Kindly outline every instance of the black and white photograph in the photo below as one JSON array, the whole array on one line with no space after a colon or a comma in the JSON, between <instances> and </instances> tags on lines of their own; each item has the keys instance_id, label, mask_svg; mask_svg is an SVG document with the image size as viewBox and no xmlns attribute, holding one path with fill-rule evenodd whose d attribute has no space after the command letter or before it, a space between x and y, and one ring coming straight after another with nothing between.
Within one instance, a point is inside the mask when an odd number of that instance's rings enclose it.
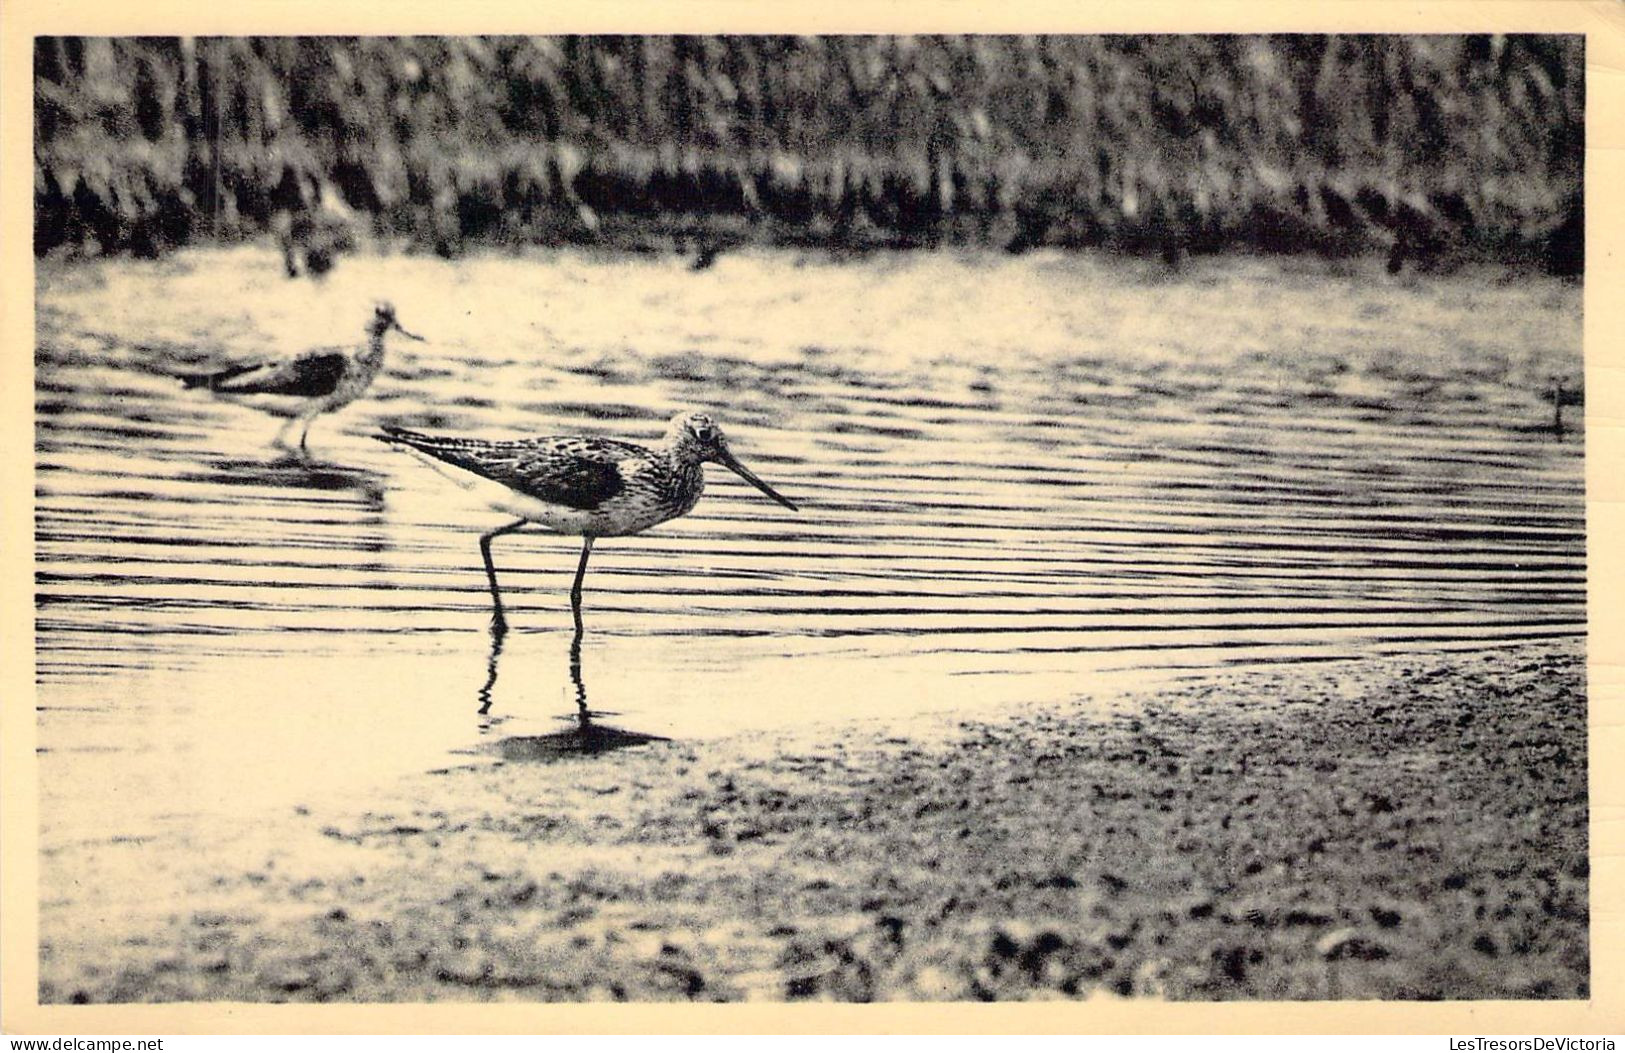
<instances>
[{"instance_id":1,"label":"black and white photograph","mask_svg":"<svg viewBox=\"0 0 1625 1053\"><path fill-rule=\"evenodd\" d=\"M247 1004L1232 1003L1578 1003L1593 999L1593 801L1589 796L1587 442L1587 34L1469 30L1449 32L1097 32L42 35L32 36L32 454L31 677L34 742L37 1006Z\"/></svg>"}]
</instances>

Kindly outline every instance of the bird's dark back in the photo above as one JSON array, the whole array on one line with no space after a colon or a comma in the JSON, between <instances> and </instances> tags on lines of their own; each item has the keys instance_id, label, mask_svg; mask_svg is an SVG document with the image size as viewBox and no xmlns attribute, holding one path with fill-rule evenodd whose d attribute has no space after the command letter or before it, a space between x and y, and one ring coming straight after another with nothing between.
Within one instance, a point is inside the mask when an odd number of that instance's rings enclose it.
<instances>
[{"instance_id":1,"label":"bird's dark back","mask_svg":"<svg viewBox=\"0 0 1625 1053\"><path fill-rule=\"evenodd\" d=\"M578 510L595 510L628 489L620 463L632 460L652 460L649 452L633 445L610 440L576 437L495 442L473 439L430 436L395 428L385 429L389 439L409 446L424 454L546 502Z\"/></svg>"}]
</instances>

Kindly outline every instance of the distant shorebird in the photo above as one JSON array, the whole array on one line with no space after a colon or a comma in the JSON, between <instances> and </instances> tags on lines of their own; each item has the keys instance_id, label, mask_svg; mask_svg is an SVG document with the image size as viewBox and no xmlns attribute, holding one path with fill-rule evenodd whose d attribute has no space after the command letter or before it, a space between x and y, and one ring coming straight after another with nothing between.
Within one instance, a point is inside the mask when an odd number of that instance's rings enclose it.
<instances>
[{"instance_id":1,"label":"distant shorebird","mask_svg":"<svg viewBox=\"0 0 1625 1053\"><path fill-rule=\"evenodd\" d=\"M379 440L406 447L423 461L497 509L519 517L515 522L482 535L480 545L494 606L493 627L504 632L506 621L489 545L496 538L535 523L557 533L584 537L584 544L570 599L576 627L581 628L581 589L588 560L595 538L634 535L692 510L704 488L703 463L709 461L726 466L769 497L794 511L798 508L735 459L720 428L707 414L691 413L674 418L661 446L654 449L612 440L588 437L555 437L496 442L464 438L431 436L388 426Z\"/></svg>"},{"instance_id":2,"label":"distant shorebird","mask_svg":"<svg viewBox=\"0 0 1625 1053\"><path fill-rule=\"evenodd\" d=\"M355 249L358 220L335 187L319 176L285 165L281 181L271 190L271 200L277 207L270 220L270 227L281 249L287 277L296 278L303 273L319 281L333 268L339 255Z\"/></svg>"},{"instance_id":3,"label":"distant shorebird","mask_svg":"<svg viewBox=\"0 0 1625 1053\"><path fill-rule=\"evenodd\" d=\"M355 244L351 221L335 213L321 210L280 211L272 218L271 226L283 256L285 271L289 278L296 278L303 274L315 279L322 278L335 267L338 255L353 249Z\"/></svg>"},{"instance_id":4,"label":"distant shorebird","mask_svg":"<svg viewBox=\"0 0 1625 1053\"><path fill-rule=\"evenodd\" d=\"M392 329L416 341L424 339L400 327L392 305L380 301L367 325L368 343L353 353L334 347L313 349L288 359L235 366L215 373L180 376L187 388L205 388L219 396L288 418L273 442L285 448L284 435L294 424L302 424L298 447L303 453L310 424L316 416L343 407L358 398L370 385L382 367L386 334Z\"/></svg>"}]
</instances>

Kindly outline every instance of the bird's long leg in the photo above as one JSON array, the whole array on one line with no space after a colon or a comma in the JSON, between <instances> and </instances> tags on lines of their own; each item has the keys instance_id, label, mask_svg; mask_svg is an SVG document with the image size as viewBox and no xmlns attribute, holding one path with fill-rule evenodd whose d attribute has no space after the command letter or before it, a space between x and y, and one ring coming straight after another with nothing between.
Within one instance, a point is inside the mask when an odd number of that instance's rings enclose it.
<instances>
[{"instance_id":1,"label":"bird's long leg","mask_svg":"<svg viewBox=\"0 0 1625 1053\"><path fill-rule=\"evenodd\" d=\"M491 647L488 658L488 675L484 684L476 694L481 704L477 711L481 716L488 715L493 703L493 692L498 676L498 664L502 651L505 632L498 629L494 622L491 629Z\"/></svg>"},{"instance_id":2,"label":"bird's long leg","mask_svg":"<svg viewBox=\"0 0 1625 1053\"><path fill-rule=\"evenodd\" d=\"M590 535L584 537L584 543L576 577L571 592L572 611L578 638L583 626L581 611L582 587L585 573L594 538Z\"/></svg>"},{"instance_id":3,"label":"bird's long leg","mask_svg":"<svg viewBox=\"0 0 1625 1053\"><path fill-rule=\"evenodd\" d=\"M570 674L576 690L576 698L578 709L578 718L580 726L583 731L588 729L590 722L590 711L587 704L585 687L581 667L581 649L583 637L583 631L578 621L570 650Z\"/></svg>"},{"instance_id":4,"label":"bird's long leg","mask_svg":"<svg viewBox=\"0 0 1625 1053\"><path fill-rule=\"evenodd\" d=\"M306 440L308 436L308 432L315 418L318 414L313 412L303 417L303 426L301 430L298 448L301 454L308 457L308 450L306 446Z\"/></svg>"},{"instance_id":5,"label":"bird's long leg","mask_svg":"<svg viewBox=\"0 0 1625 1053\"><path fill-rule=\"evenodd\" d=\"M289 417L280 427L272 441L272 445L280 449L290 449L286 440L286 434L297 421L297 417Z\"/></svg>"},{"instance_id":6,"label":"bird's long leg","mask_svg":"<svg viewBox=\"0 0 1625 1053\"><path fill-rule=\"evenodd\" d=\"M491 542L497 537L519 530L528 524L528 520L520 519L506 526L495 529L481 536L480 547L489 583L494 609L492 624L493 632L499 634L506 632L507 626L490 548Z\"/></svg>"}]
</instances>

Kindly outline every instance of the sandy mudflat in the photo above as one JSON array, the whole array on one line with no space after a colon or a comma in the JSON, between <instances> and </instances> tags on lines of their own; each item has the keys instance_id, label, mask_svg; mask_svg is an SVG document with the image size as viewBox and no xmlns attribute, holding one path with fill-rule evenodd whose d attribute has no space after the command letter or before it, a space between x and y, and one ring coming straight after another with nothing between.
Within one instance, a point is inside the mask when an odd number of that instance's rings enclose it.
<instances>
[{"instance_id":1,"label":"sandy mudflat","mask_svg":"<svg viewBox=\"0 0 1625 1053\"><path fill-rule=\"evenodd\" d=\"M991 719L916 719L906 729L861 724L694 743L669 742L541 764L536 742L508 741L509 761L413 777L377 797L393 805L349 814L305 808L269 823L178 829L133 842L56 847L44 856L42 1000L472 1000L1003 999L1110 994L1180 998L1576 998L1588 993L1585 678L1577 641L1245 672L1100 704L1033 704Z\"/></svg>"}]
</instances>

